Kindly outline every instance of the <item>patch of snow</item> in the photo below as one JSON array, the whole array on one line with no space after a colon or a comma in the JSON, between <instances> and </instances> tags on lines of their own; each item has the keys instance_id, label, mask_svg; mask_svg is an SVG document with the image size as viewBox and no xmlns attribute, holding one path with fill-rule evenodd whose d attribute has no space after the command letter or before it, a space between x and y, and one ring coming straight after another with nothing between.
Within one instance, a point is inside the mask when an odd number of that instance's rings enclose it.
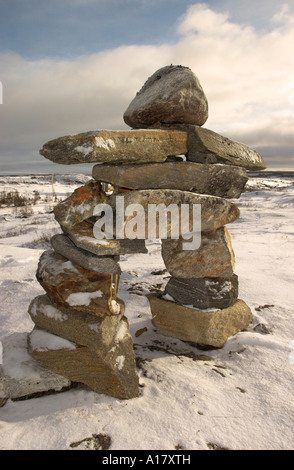
<instances>
[{"instance_id":1,"label":"patch of snow","mask_svg":"<svg viewBox=\"0 0 294 470\"><path fill-rule=\"evenodd\" d=\"M116 333L115 338L115 342L118 343L123 340L124 340L125 337L129 335L129 330L127 325L125 322L121 322L117 332Z\"/></svg>"},{"instance_id":2,"label":"patch of snow","mask_svg":"<svg viewBox=\"0 0 294 470\"><path fill-rule=\"evenodd\" d=\"M125 356L121 356L123 355L119 356L116 359L116 365L119 370L123 370L122 369L124 365L125 360Z\"/></svg>"},{"instance_id":3,"label":"patch of snow","mask_svg":"<svg viewBox=\"0 0 294 470\"><path fill-rule=\"evenodd\" d=\"M42 313L49 318L62 322L67 320L68 319L68 315L67 315L56 308L50 305L41 305L39 308Z\"/></svg>"},{"instance_id":4,"label":"patch of snow","mask_svg":"<svg viewBox=\"0 0 294 470\"><path fill-rule=\"evenodd\" d=\"M93 150L93 146L83 147L85 146L76 146L74 150L78 152L83 154L85 157L89 155Z\"/></svg>"},{"instance_id":5,"label":"patch of snow","mask_svg":"<svg viewBox=\"0 0 294 470\"><path fill-rule=\"evenodd\" d=\"M72 293L67 297L66 302L71 306L80 306L84 305L85 306L89 306L92 300L103 296L103 292L100 290L90 293L88 292L84 292Z\"/></svg>"},{"instance_id":6,"label":"patch of snow","mask_svg":"<svg viewBox=\"0 0 294 470\"><path fill-rule=\"evenodd\" d=\"M71 350L76 349L76 345L73 343L67 340L43 330L38 329L34 329L30 336L30 344L33 350L40 351L56 350L65 349L69 349Z\"/></svg>"}]
</instances>

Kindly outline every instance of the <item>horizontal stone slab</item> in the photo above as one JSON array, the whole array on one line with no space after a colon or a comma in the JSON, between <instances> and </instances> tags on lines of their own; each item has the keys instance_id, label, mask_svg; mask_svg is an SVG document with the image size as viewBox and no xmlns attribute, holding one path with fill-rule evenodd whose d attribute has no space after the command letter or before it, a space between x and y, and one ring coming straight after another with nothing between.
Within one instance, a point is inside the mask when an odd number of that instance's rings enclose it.
<instances>
[{"instance_id":1,"label":"horizontal stone slab","mask_svg":"<svg viewBox=\"0 0 294 470\"><path fill-rule=\"evenodd\" d=\"M86 315L82 312L69 308L63 308L61 309L54 305L47 295L43 295L35 298L30 304L28 311L32 320L37 327L62 338L86 347L94 353L99 354L103 353L113 341L116 334L125 311L125 306L123 301L117 298L117 302L120 307L120 311L118 315L110 315L102 317L98 317L91 315Z\"/></svg>"},{"instance_id":2,"label":"horizontal stone slab","mask_svg":"<svg viewBox=\"0 0 294 470\"><path fill-rule=\"evenodd\" d=\"M29 351L32 357L45 367L55 373L65 377L73 382L82 383L90 387L93 391L121 399L129 399L138 397L140 393L139 384L139 380L136 370L132 339L130 333L127 319L124 317L121 321L121 323L116 335L108 350L105 354L95 354L87 348L73 343L66 344L64 340L43 330L35 328L29 336Z\"/></svg>"},{"instance_id":3,"label":"horizontal stone slab","mask_svg":"<svg viewBox=\"0 0 294 470\"><path fill-rule=\"evenodd\" d=\"M208 117L208 102L200 83L197 77L189 68L178 65L169 65L158 70L149 78L130 104L124 114L124 121L130 126L134 128L157 126L162 123L182 123L203 125Z\"/></svg>"},{"instance_id":4,"label":"horizontal stone slab","mask_svg":"<svg viewBox=\"0 0 294 470\"><path fill-rule=\"evenodd\" d=\"M209 309L213 308L222 309L232 306L238 299L238 278L235 274L227 278L195 278L187 279L171 277L168 282L165 288L165 297L171 297L174 301L184 305L192 306L201 309Z\"/></svg>"},{"instance_id":5,"label":"horizontal stone slab","mask_svg":"<svg viewBox=\"0 0 294 470\"><path fill-rule=\"evenodd\" d=\"M173 189L194 192L228 198L238 198L244 190L248 177L245 169L237 167L219 164L213 165L189 162L166 162L162 163L109 165L94 165L92 175L95 180L112 184L112 185L132 189Z\"/></svg>"},{"instance_id":6,"label":"horizontal stone slab","mask_svg":"<svg viewBox=\"0 0 294 470\"><path fill-rule=\"evenodd\" d=\"M223 347L228 338L247 328L252 321L252 314L250 309L244 301L239 300L233 305L224 309L212 311L203 311L183 306L178 304L152 295L148 295L152 314L152 322L157 329L164 335L175 337L184 341L192 342L198 345L219 348Z\"/></svg>"},{"instance_id":7,"label":"horizontal stone slab","mask_svg":"<svg viewBox=\"0 0 294 470\"><path fill-rule=\"evenodd\" d=\"M119 162L161 162L166 160L168 156L185 154L187 151L187 133L176 130L166 130L158 129L148 130L141 129L121 131L100 130L61 137L47 142L40 151L41 155L53 162L66 165L71 164L98 162L102 163Z\"/></svg>"},{"instance_id":8,"label":"horizontal stone slab","mask_svg":"<svg viewBox=\"0 0 294 470\"><path fill-rule=\"evenodd\" d=\"M173 277L184 279L197 278L202 278L229 277L233 274L235 263L235 258L229 233L226 227L222 227L217 230L204 233L201 234L201 246L196 250L182 250L182 240L162 240L162 257L167 269Z\"/></svg>"},{"instance_id":9,"label":"horizontal stone slab","mask_svg":"<svg viewBox=\"0 0 294 470\"><path fill-rule=\"evenodd\" d=\"M39 261L36 275L37 279L44 289L53 303L57 306L63 307L98 316L113 315L119 314L120 308L116 301L116 297L118 285L118 275L96 273L96 272L87 270L79 266L74 264L52 250L47 250L41 256Z\"/></svg>"},{"instance_id":10,"label":"horizontal stone slab","mask_svg":"<svg viewBox=\"0 0 294 470\"><path fill-rule=\"evenodd\" d=\"M136 253L148 253L145 244L145 240L132 240L124 239L120 240L112 239L104 239L100 240L94 237L93 224L92 224L85 221L76 225L72 228L68 228L62 227L62 229L66 235L70 238L77 247L95 254L100 257L103 256L117 256Z\"/></svg>"},{"instance_id":11,"label":"horizontal stone slab","mask_svg":"<svg viewBox=\"0 0 294 470\"><path fill-rule=\"evenodd\" d=\"M240 216L240 212L237 206L233 203L225 199L219 197L207 195L202 195L186 191L174 190L164 190L139 190L129 191L124 194L117 195L113 195L108 198L108 204L115 210L122 206L127 207L133 205L140 205L144 211L145 219L145 237L148 238L148 232L150 219L149 214L149 209L150 205L157 206L162 205L163 209L171 205L179 207L184 204L189 206L189 222L187 219L187 229L189 226L189 231L193 231L193 205L201 205L201 231L211 231L223 226L236 220ZM125 226L134 218L133 214L125 217ZM172 225L169 221L167 224L167 236L170 237ZM159 221L154 228L158 233ZM183 226L181 234L186 234L186 230ZM154 238L164 238L159 236Z\"/></svg>"},{"instance_id":12,"label":"horizontal stone slab","mask_svg":"<svg viewBox=\"0 0 294 470\"><path fill-rule=\"evenodd\" d=\"M114 257L98 256L90 252L77 247L75 245L66 235L60 234L55 234L51 239L51 244L55 251L63 257L84 268L98 273L105 273L120 274L121 270L119 265L116 261L120 258L118 256Z\"/></svg>"},{"instance_id":13,"label":"horizontal stone slab","mask_svg":"<svg viewBox=\"0 0 294 470\"><path fill-rule=\"evenodd\" d=\"M258 152L244 144L229 139L211 130L197 126L180 126L180 130L186 130L188 135L187 140L188 153L187 154L187 160L202 163L208 163L212 164L217 163L221 163L229 165L239 166L252 171L262 170L266 168L266 166L262 157Z\"/></svg>"}]
</instances>

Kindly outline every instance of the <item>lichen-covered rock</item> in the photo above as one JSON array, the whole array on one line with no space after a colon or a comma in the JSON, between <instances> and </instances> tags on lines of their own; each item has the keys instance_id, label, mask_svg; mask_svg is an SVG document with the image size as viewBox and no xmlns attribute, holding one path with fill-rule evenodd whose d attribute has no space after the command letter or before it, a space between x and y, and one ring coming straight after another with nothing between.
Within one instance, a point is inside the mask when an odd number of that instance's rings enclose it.
<instances>
[{"instance_id":1,"label":"lichen-covered rock","mask_svg":"<svg viewBox=\"0 0 294 470\"><path fill-rule=\"evenodd\" d=\"M248 177L245 169L237 167L219 164L213 165L188 162L165 162L163 163L133 164L113 165L95 165L93 169L93 178L98 181L106 182L116 186L133 189L170 189L187 191L227 198L238 198L244 190Z\"/></svg>"},{"instance_id":2,"label":"lichen-covered rock","mask_svg":"<svg viewBox=\"0 0 294 470\"><path fill-rule=\"evenodd\" d=\"M180 305L174 302L168 301L152 295L148 295L152 314L152 323L162 334L174 337L200 345L209 346L217 348L223 347L228 338L247 328L250 324L252 320L252 314L250 309L243 300L239 300L233 305L224 309L208 311L204 311Z\"/></svg>"},{"instance_id":3,"label":"lichen-covered rock","mask_svg":"<svg viewBox=\"0 0 294 470\"><path fill-rule=\"evenodd\" d=\"M32 357L49 370L67 378L73 382L82 383L90 387L93 391L115 397L119 399L131 399L139 396L139 380L136 370L132 339L130 333L127 319L124 317L121 322L113 341L109 346L108 351L103 354L96 354L86 347L65 340L43 330L35 328L29 336L29 351Z\"/></svg>"},{"instance_id":4,"label":"lichen-covered rock","mask_svg":"<svg viewBox=\"0 0 294 470\"><path fill-rule=\"evenodd\" d=\"M134 128L140 128L157 127L164 123L173 124L190 124L203 125L206 121L208 117L208 102L200 83L198 79L192 71L187 67L170 65L157 70L147 81L132 101L125 112L123 118L127 125Z\"/></svg>"},{"instance_id":5,"label":"lichen-covered rock","mask_svg":"<svg viewBox=\"0 0 294 470\"><path fill-rule=\"evenodd\" d=\"M105 194L102 191L100 183L91 181L85 185L78 188L67 198L54 207L54 215L59 224L66 227L71 227L93 216L93 211L96 205L104 202L106 198Z\"/></svg>"},{"instance_id":6,"label":"lichen-covered rock","mask_svg":"<svg viewBox=\"0 0 294 470\"><path fill-rule=\"evenodd\" d=\"M55 251L63 257L84 268L99 273L105 273L120 274L121 270L119 265L117 261L119 258L119 256L114 257L98 256L90 252L77 247L75 245L66 235L60 234L55 234L51 239L51 244Z\"/></svg>"},{"instance_id":7,"label":"lichen-covered rock","mask_svg":"<svg viewBox=\"0 0 294 470\"><path fill-rule=\"evenodd\" d=\"M134 162L161 162L166 160L168 156L185 154L187 151L187 133L176 130L148 130L140 129L138 130L115 131L107 130L93 131L79 134L64 136L53 140L46 143L40 151L41 155L55 163L64 164L68 165L72 164L98 162L103 163Z\"/></svg>"},{"instance_id":8,"label":"lichen-covered rock","mask_svg":"<svg viewBox=\"0 0 294 470\"><path fill-rule=\"evenodd\" d=\"M201 244L198 250L182 250L182 240L162 240L162 257L166 267L172 276L183 279L198 278L204 278L229 277L233 274L235 263L234 253L232 248L230 235L226 227L222 227L217 230L204 233L201 234Z\"/></svg>"},{"instance_id":9,"label":"lichen-covered rock","mask_svg":"<svg viewBox=\"0 0 294 470\"><path fill-rule=\"evenodd\" d=\"M214 308L223 309L231 306L238 300L238 276L234 274L230 277L226 278L193 278L187 279L171 277L165 287L165 296L171 297L174 301L184 305L192 306L201 309L209 309Z\"/></svg>"},{"instance_id":10,"label":"lichen-covered rock","mask_svg":"<svg viewBox=\"0 0 294 470\"><path fill-rule=\"evenodd\" d=\"M106 315L119 314L120 310L120 305L116 302L116 298L118 283L118 275L97 273L83 268L74 264L52 250L47 250L41 255L38 266L36 275L37 279L47 293L49 297L55 305L62 307L69 308L102 317Z\"/></svg>"}]
</instances>

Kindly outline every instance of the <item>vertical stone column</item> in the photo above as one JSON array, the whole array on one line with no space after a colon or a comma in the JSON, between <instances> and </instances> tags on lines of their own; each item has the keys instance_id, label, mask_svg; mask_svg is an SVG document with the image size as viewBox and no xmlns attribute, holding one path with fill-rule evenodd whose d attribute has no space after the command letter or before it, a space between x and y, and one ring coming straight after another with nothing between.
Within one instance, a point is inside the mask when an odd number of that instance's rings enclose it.
<instances>
[{"instance_id":1,"label":"vertical stone column","mask_svg":"<svg viewBox=\"0 0 294 470\"><path fill-rule=\"evenodd\" d=\"M121 271L118 263L120 251L119 245L105 252L105 248L96 246L96 253L87 250L89 240L94 243L95 239L81 239L82 249L75 245L71 238L64 234L57 234L51 240L52 250L45 251L40 258L37 271L37 278L47 295L39 296L33 300L29 308L29 313L36 327L29 336L29 349L32 356L48 369L75 382L84 383L97 392L123 399L133 398L139 396L139 382L136 370L132 339L129 330L128 320L125 316L125 306L123 301L117 297L119 279ZM72 238L79 235L80 224L89 225L90 236L93 223L91 219L94 205L105 199L100 183L91 183L79 188L67 199L55 207L55 216L64 231L69 233ZM141 243L140 249L145 250Z\"/></svg>"}]
</instances>

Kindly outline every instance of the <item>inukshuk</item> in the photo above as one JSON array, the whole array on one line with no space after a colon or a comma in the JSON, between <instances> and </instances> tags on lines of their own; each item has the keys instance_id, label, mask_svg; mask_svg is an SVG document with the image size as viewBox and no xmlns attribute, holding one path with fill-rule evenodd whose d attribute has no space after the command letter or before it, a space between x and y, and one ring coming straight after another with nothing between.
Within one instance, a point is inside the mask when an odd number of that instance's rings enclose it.
<instances>
[{"instance_id":1,"label":"inukshuk","mask_svg":"<svg viewBox=\"0 0 294 470\"><path fill-rule=\"evenodd\" d=\"M246 170L260 170L266 168L262 158L256 151L202 127L208 117L208 102L198 79L189 68L180 66L167 66L154 73L137 94L124 114L124 120L133 130L114 131L102 130L62 137L46 143L40 153L51 161L62 164L95 163L91 181L55 207L55 217L64 232L52 238L52 248L41 256L36 277L47 293L31 301L29 312L36 326L30 337L30 353L45 366L73 381L85 383L96 391L120 398L138 397L139 391L132 342L125 313L125 305L117 296L120 268L118 262L121 254L146 252L144 238L148 238L148 220L144 221L144 234L138 239L129 239L124 230L132 215L128 214L119 220L115 216L118 202L123 201L123 206L140 205L147 215L149 206L201 205L201 245L196 249L183 249L184 231L174 240L167 226L167 237L162 240L162 254L165 265L171 276L162 295L149 295L153 323L161 333L207 347L222 347L229 337L247 328L253 318L250 309L243 300L238 299L238 279L234 271L234 254L226 225L236 220L240 215L238 207L228 199L240 198L248 179ZM94 226L101 216L94 211L101 204L107 204L114 212L114 237L99 239L94 235ZM106 191L111 184L113 192ZM45 336L49 340L43 345Z\"/></svg>"}]
</instances>

